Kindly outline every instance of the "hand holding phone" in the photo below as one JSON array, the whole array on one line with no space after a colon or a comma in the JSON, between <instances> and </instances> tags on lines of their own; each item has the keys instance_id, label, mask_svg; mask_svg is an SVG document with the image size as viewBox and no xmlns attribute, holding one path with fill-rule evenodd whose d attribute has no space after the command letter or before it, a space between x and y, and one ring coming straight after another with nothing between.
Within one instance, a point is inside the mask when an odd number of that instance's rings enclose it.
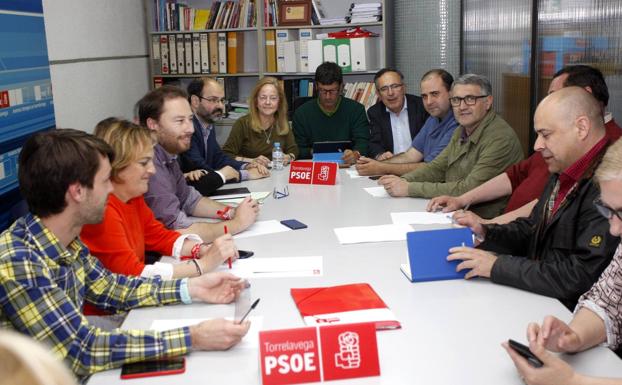
<instances>
[{"instance_id":1,"label":"hand holding phone","mask_svg":"<svg viewBox=\"0 0 622 385\"><path fill-rule=\"evenodd\" d=\"M179 357L175 358L165 359L160 360L146 361L122 365L121 379L130 379L146 377L167 375L183 373L185 372L185 357Z\"/></svg>"},{"instance_id":2,"label":"hand holding phone","mask_svg":"<svg viewBox=\"0 0 622 385\"><path fill-rule=\"evenodd\" d=\"M529 362L531 366L538 368L542 367L544 364L538 357L534 355L528 347L514 340L510 339L508 341L509 346L516 352L524 358Z\"/></svg>"}]
</instances>

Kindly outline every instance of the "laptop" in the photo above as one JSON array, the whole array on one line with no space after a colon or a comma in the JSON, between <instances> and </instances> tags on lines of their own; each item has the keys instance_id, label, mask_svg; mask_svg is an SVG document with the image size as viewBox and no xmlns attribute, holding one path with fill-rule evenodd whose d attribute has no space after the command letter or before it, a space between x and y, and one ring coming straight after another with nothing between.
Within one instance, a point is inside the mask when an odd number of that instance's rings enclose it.
<instances>
[{"instance_id":1,"label":"laptop","mask_svg":"<svg viewBox=\"0 0 622 385\"><path fill-rule=\"evenodd\" d=\"M456 267L462 261L447 261L446 258L449 254L449 249L458 246L473 246L473 234L469 228L451 228L447 229L418 231L407 233L408 260L406 264L401 264L401 270L411 282L419 282L441 280L462 279L468 270L463 270L460 272L456 272Z\"/></svg>"},{"instance_id":2,"label":"laptop","mask_svg":"<svg viewBox=\"0 0 622 385\"><path fill-rule=\"evenodd\" d=\"M342 157L345 150L352 148L352 141L325 141L321 142L313 142L313 161L335 162L341 164L343 163Z\"/></svg>"}]
</instances>

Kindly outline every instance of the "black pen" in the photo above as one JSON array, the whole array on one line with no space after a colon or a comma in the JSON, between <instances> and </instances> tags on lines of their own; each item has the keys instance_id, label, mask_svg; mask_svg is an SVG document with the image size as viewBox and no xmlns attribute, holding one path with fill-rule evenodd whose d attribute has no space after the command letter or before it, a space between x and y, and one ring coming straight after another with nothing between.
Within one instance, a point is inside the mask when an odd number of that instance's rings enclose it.
<instances>
[{"instance_id":1,"label":"black pen","mask_svg":"<svg viewBox=\"0 0 622 385\"><path fill-rule=\"evenodd\" d=\"M238 323L239 324L241 324L246 318L252 310L256 307L260 300L260 298L254 301L254 302L243 316Z\"/></svg>"}]
</instances>

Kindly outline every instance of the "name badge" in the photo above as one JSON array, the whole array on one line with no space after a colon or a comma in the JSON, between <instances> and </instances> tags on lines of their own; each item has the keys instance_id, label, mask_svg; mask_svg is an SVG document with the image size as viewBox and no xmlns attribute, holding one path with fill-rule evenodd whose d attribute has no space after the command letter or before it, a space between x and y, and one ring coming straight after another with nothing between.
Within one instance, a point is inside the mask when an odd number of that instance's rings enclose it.
<instances>
[{"instance_id":1,"label":"name badge","mask_svg":"<svg viewBox=\"0 0 622 385\"><path fill-rule=\"evenodd\" d=\"M380 375L375 325L371 323L350 324L263 331L259 333L262 384L267 385L293 384L372 376Z\"/></svg>"}]
</instances>

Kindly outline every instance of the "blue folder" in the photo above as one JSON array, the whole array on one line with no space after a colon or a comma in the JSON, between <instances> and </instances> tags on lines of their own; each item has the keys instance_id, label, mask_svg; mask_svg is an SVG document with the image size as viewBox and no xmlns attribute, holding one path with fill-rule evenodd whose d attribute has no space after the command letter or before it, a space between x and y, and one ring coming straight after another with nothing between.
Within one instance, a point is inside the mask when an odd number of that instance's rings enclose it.
<instances>
[{"instance_id":1,"label":"blue folder","mask_svg":"<svg viewBox=\"0 0 622 385\"><path fill-rule=\"evenodd\" d=\"M343 160L341 159L344 153L340 152L328 152L326 153L314 153L313 155L313 159L311 159L315 162L335 162L339 164L343 164Z\"/></svg>"},{"instance_id":2,"label":"blue folder","mask_svg":"<svg viewBox=\"0 0 622 385\"><path fill-rule=\"evenodd\" d=\"M473 246L473 236L470 228L453 228L447 229L419 231L407 233L407 245L408 249L409 263L401 265L401 270L411 282L458 279L464 278L467 270L456 272L456 267L461 261L447 261L446 258L449 254L449 249L456 246Z\"/></svg>"}]
</instances>

